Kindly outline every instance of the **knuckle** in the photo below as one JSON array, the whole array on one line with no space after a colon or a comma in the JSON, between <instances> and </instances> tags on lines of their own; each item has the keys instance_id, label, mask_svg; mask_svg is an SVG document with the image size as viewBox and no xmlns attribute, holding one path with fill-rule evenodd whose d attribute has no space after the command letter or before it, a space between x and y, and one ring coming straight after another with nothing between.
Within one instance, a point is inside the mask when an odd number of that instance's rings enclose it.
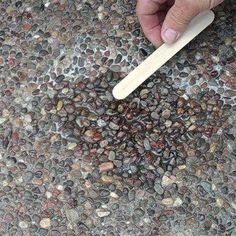
<instances>
[{"instance_id":1,"label":"knuckle","mask_svg":"<svg viewBox=\"0 0 236 236\"><path fill-rule=\"evenodd\" d=\"M177 0L176 3L179 8L181 8L182 7L186 15L187 11L188 12L194 13L192 12L197 12L201 11L207 1L208 0L201 0L197 1L191 0Z\"/></svg>"},{"instance_id":2,"label":"knuckle","mask_svg":"<svg viewBox=\"0 0 236 236\"><path fill-rule=\"evenodd\" d=\"M207 8L210 9L213 7L214 7L214 3L217 1L214 0L208 0L208 2L207 0L208 4Z\"/></svg>"},{"instance_id":3,"label":"knuckle","mask_svg":"<svg viewBox=\"0 0 236 236\"><path fill-rule=\"evenodd\" d=\"M211 9L215 7L224 1L222 0L210 0L206 1L208 2L208 9Z\"/></svg>"},{"instance_id":4,"label":"knuckle","mask_svg":"<svg viewBox=\"0 0 236 236\"><path fill-rule=\"evenodd\" d=\"M138 0L136 7L136 9L135 9L138 16L142 15L142 6L141 8L140 3L141 5L140 0Z\"/></svg>"},{"instance_id":5,"label":"knuckle","mask_svg":"<svg viewBox=\"0 0 236 236\"><path fill-rule=\"evenodd\" d=\"M139 1L140 0L138 0L136 6L136 8L135 8L137 15L139 12L139 7L140 9L139 4L140 4Z\"/></svg>"},{"instance_id":6,"label":"knuckle","mask_svg":"<svg viewBox=\"0 0 236 236\"><path fill-rule=\"evenodd\" d=\"M184 25L188 24L188 23L190 19L188 15L187 13L186 15L186 7L185 7L181 5L176 5L176 9L175 10L170 12L170 17L172 20L180 25Z\"/></svg>"}]
</instances>

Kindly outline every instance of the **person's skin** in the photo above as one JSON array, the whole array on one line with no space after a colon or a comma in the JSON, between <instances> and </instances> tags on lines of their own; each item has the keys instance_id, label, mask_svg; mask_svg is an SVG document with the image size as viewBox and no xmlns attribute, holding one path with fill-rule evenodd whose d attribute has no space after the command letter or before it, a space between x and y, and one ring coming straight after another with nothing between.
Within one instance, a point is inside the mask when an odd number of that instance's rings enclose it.
<instances>
[{"instance_id":1,"label":"person's skin","mask_svg":"<svg viewBox=\"0 0 236 236\"><path fill-rule=\"evenodd\" d=\"M146 36L154 45L158 47L164 42L169 44L173 43L178 40L178 39L185 30L190 22L196 15L205 10L210 9L214 7L223 2L223 0L138 0L137 7L137 14L141 25Z\"/></svg>"}]
</instances>

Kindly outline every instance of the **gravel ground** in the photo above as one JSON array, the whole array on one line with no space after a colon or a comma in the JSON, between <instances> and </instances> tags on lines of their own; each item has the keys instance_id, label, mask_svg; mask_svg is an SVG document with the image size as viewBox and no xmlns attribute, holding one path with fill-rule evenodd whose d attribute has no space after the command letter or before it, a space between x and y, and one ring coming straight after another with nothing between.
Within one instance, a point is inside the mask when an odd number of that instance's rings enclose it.
<instances>
[{"instance_id":1,"label":"gravel ground","mask_svg":"<svg viewBox=\"0 0 236 236\"><path fill-rule=\"evenodd\" d=\"M236 121L236 0L227 1L216 9L216 21L206 30L172 59L135 92L124 101L116 101L112 96L111 92L116 83L148 56L154 49L144 37L135 14L135 1L121 0L21 0L0 0L0 235L7 236L37 235L64 236L173 236L236 235L235 224L235 191Z\"/></svg>"}]
</instances>

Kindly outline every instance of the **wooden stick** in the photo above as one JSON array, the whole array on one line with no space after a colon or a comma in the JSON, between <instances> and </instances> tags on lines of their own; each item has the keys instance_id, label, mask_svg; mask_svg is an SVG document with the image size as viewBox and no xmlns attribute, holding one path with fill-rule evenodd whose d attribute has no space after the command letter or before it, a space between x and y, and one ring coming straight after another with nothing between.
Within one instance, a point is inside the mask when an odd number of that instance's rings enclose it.
<instances>
[{"instance_id":1,"label":"wooden stick","mask_svg":"<svg viewBox=\"0 0 236 236\"><path fill-rule=\"evenodd\" d=\"M117 99L124 99L130 94L147 79L157 70L162 66L179 51L200 33L208 26L213 22L214 18L214 13L210 10L198 14L200 15L195 17L189 25L187 29L179 39L176 43L172 44L173 45L164 44L160 47L145 60L136 68L128 75L114 87L113 92L113 96Z\"/></svg>"}]
</instances>

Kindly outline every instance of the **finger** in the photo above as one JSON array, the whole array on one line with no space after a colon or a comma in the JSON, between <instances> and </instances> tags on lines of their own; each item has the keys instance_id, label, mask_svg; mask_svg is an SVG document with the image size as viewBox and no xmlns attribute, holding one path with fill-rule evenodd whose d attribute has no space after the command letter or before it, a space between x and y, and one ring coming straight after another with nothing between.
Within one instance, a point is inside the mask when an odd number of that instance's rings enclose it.
<instances>
[{"instance_id":1,"label":"finger","mask_svg":"<svg viewBox=\"0 0 236 236\"><path fill-rule=\"evenodd\" d=\"M171 7L167 14L161 31L161 35L164 42L169 43L174 43L180 36L185 30L190 22L201 10L193 1L185 0L176 0L175 4Z\"/></svg>"},{"instance_id":2,"label":"finger","mask_svg":"<svg viewBox=\"0 0 236 236\"><path fill-rule=\"evenodd\" d=\"M165 5L161 4L165 2L168 0L139 0L137 6L137 14L141 25L145 35L155 46L159 46L162 42L161 35L161 25L159 25L163 22L165 14L161 11L164 9L166 9L166 5L164 4Z\"/></svg>"},{"instance_id":3,"label":"finger","mask_svg":"<svg viewBox=\"0 0 236 236\"><path fill-rule=\"evenodd\" d=\"M168 0L138 0L136 10L138 16L143 15L151 15L156 13L157 11L162 10L166 7L165 6L163 3L164 3Z\"/></svg>"},{"instance_id":4,"label":"finger","mask_svg":"<svg viewBox=\"0 0 236 236\"><path fill-rule=\"evenodd\" d=\"M170 9L167 14L166 18L163 24L163 26L161 30L161 36L164 42L169 43L174 43L181 35L186 29L191 20L198 14L202 11L205 10L210 9L223 2L223 0L201 0L197 1L187 0L176 0L174 4Z\"/></svg>"},{"instance_id":5,"label":"finger","mask_svg":"<svg viewBox=\"0 0 236 236\"><path fill-rule=\"evenodd\" d=\"M208 5L204 8L207 9L211 9L215 7L225 1L223 0L207 0L209 1L200 0L204 2L203 5L204 3Z\"/></svg>"},{"instance_id":6,"label":"finger","mask_svg":"<svg viewBox=\"0 0 236 236\"><path fill-rule=\"evenodd\" d=\"M166 12L158 12L158 15L152 15L152 17L148 16L143 16L141 22L142 20L146 23L142 26L145 35L149 41L153 43L156 47L160 46L163 42L162 38L161 37L161 30L162 24L165 18L166 14Z\"/></svg>"}]
</instances>

